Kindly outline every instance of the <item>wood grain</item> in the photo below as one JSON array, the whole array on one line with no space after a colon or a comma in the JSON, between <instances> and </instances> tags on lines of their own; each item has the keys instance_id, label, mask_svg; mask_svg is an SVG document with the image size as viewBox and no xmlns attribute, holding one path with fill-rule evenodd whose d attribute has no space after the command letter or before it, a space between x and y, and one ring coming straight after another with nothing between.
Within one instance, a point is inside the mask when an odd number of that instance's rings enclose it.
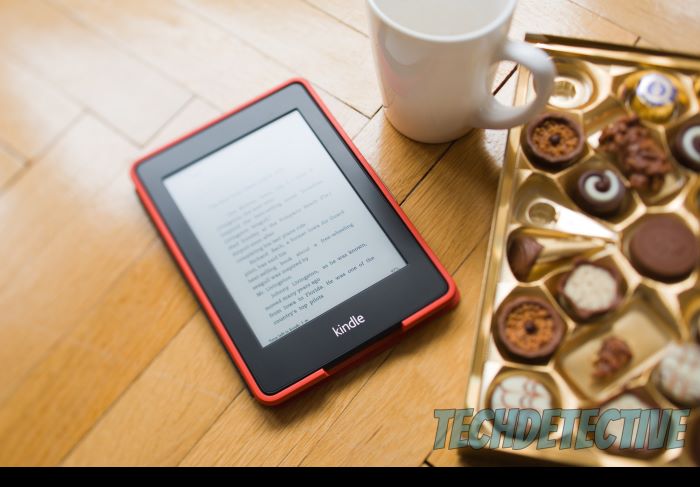
<instances>
[{"instance_id":1,"label":"wood grain","mask_svg":"<svg viewBox=\"0 0 700 487\"><path fill-rule=\"evenodd\" d=\"M133 383L125 393L74 449L65 461L64 465L176 465L211 425L236 395L244 391L244 386L232 368L229 359L202 313L198 312ZM110 452L109 458L104 456L106 450Z\"/></svg>"},{"instance_id":2,"label":"wood grain","mask_svg":"<svg viewBox=\"0 0 700 487\"><path fill-rule=\"evenodd\" d=\"M0 141L25 159L35 158L54 141L80 113L80 108L63 95L50 84L37 77L8 58L0 56L0 137Z\"/></svg>"},{"instance_id":3,"label":"wood grain","mask_svg":"<svg viewBox=\"0 0 700 487\"><path fill-rule=\"evenodd\" d=\"M66 16L50 5L42 1L6 0L2 2L2 13L0 17L0 51L25 65L100 117L135 142L143 143L171 116L183 105L190 96L184 89L125 53L112 47L108 42Z\"/></svg>"},{"instance_id":4,"label":"wood grain","mask_svg":"<svg viewBox=\"0 0 700 487\"><path fill-rule=\"evenodd\" d=\"M365 6L366 0L305 0L310 4L325 12L329 15L359 32L363 34L367 35L367 16L365 10Z\"/></svg>"},{"instance_id":5,"label":"wood grain","mask_svg":"<svg viewBox=\"0 0 700 487\"><path fill-rule=\"evenodd\" d=\"M253 2L242 0L203 0L195 2L187 0L188 7L226 30L287 67L291 70L309 79L370 118L377 110L381 103L375 76L368 38L354 30L334 20L317 9L299 0L260 0ZM266 25L262 30L258 25Z\"/></svg>"},{"instance_id":6,"label":"wood grain","mask_svg":"<svg viewBox=\"0 0 700 487\"><path fill-rule=\"evenodd\" d=\"M622 2L599 0L572 0L577 4L601 16L609 19L619 26L643 38L654 46L665 49L678 50L695 53L700 53L700 45L697 41L700 37L700 0L680 0L668 2L662 2L655 0L638 0L632 5L626 2Z\"/></svg>"},{"instance_id":7,"label":"wood grain","mask_svg":"<svg viewBox=\"0 0 700 487\"><path fill-rule=\"evenodd\" d=\"M3 192L5 185L23 169L25 165L25 161L16 154L4 147L0 146L0 195Z\"/></svg>"},{"instance_id":8,"label":"wood grain","mask_svg":"<svg viewBox=\"0 0 700 487\"><path fill-rule=\"evenodd\" d=\"M160 243L154 240L148 250L118 279L96 307L82 318L74 330L52 347L5 404L0 407L0 463L7 465L46 465L58 463L111 404L196 311L195 303ZM106 322L120 326L103 326ZM33 425L28 431L25 427L26 423Z\"/></svg>"},{"instance_id":9,"label":"wood grain","mask_svg":"<svg viewBox=\"0 0 700 487\"><path fill-rule=\"evenodd\" d=\"M82 22L103 34L120 47L147 63L152 63L155 67L222 111L227 111L255 96L266 86L272 87L293 76L293 72L227 33L224 29L213 26L183 7L168 0L151 0L147 2L136 0L110 0L98 2L87 0L52 0L58 5ZM355 135L367 121L366 117L339 101L335 97L324 91L321 96L337 115L350 134ZM207 55L217 51L218 56Z\"/></svg>"}]
</instances>

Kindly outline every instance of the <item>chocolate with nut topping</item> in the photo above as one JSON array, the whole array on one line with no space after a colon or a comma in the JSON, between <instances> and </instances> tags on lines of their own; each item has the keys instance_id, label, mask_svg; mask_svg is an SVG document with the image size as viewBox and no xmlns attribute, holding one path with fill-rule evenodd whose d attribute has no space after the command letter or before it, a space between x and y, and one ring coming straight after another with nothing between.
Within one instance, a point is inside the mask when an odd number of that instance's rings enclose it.
<instances>
[{"instance_id":1,"label":"chocolate with nut topping","mask_svg":"<svg viewBox=\"0 0 700 487\"><path fill-rule=\"evenodd\" d=\"M659 191L663 185L666 175L672 170L672 166L663 149L652 136L650 130L643 126L638 116L624 116L603 130L599 139L601 150L615 156L621 165L624 173L628 178L633 188L654 193Z\"/></svg>"},{"instance_id":2,"label":"chocolate with nut topping","mask_svg":"<svg viewBox=\"0 0 700 487\"><path fill-rule=\"evenodd\" d=\"M506 350L521 360L530 361L545 359L552 355L562 340L565 332L565 325L561 317L547 301L538 297L530 296L521 296L507 301L503 306L497 318L497 337Z\"/></svg>"},{"instance_id":3,"label":"chocolate with nut topping","mask_svg":"<svg viewBox=\"0 0 700 487\"><path fill-rule=\"evenodd\" d=\"M578 159L583 152L584 146L583 130L579 123L568 115L556 113L547 113L536 119L528 125L525 149L528 156L534 163L548 169L558 169Z\"/></svg>"}]
</instances>

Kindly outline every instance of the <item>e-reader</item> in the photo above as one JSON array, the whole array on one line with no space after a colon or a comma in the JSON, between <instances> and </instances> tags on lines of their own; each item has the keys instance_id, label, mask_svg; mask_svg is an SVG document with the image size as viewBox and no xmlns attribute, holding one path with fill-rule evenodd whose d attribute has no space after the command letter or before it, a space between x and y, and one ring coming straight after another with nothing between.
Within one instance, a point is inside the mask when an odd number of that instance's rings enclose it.
<instances>
[{"instance_id":1,"label":"e-reader","mask_svg":"<svg viewBox=\"0 0 700 487\"><path fill-rule=\"evenodd\" d=\"M264 404L276 404L389 344L419 322L458 301L455 284L361 154L305 79L293 79L135 162L131 174L140 199L252 394Z\"/></svg>"}]
</instances>

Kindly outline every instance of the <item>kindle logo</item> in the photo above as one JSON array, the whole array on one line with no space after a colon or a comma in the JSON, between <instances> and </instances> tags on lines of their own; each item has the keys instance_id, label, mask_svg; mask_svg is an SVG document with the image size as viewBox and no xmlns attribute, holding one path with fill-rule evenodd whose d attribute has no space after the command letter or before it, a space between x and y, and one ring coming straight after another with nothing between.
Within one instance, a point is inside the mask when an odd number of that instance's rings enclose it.
<instances>
[{"instance_id":1,"label":"kindle logo","mask_svg":"<svg viewBox=\"0 0 700 487\"><path fill-rule=\"evenodd\" d=\"M338 325L332 327L332 331L334 332L336 337L339 337L347 332L364 323L365 319L363 315L359 315L355 316L354 315L350 317L349 322Z\"/></svg>"}]
</instances>

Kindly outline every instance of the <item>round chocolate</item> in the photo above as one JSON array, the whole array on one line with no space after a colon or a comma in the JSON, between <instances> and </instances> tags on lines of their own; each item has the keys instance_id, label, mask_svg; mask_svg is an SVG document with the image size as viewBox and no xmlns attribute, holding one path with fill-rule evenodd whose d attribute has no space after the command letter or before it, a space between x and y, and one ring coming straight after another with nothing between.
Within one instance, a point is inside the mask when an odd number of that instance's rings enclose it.
<instances>
[{"instance_id":1,"label":"round chocolate","mask_svg":"<svg viewBox=\"0 0 700 487\"><path fill-rule=\"evenodd\" d=\"M513 273L516 278L521 281L526 281L530 272L542 250L543 246L537 242L534 238L524 235L516 235L510 239L507 250L507 257Z\"/></svg>"},{"instance_id":2,"label":"round chocolate","mask_svg":"<svg viewBox=\"0 0 700 487\"><path fill-rule=\"evenodd\" d=\"M690 275L697 264L700 253L698 242L693 234L684 223L673 217L661 215L655 215L643 222L634 232L629 243L629 255L632 265L643 275L664 282L673 282L682 280Z\"/></svg>"},{"instance_id":3,"label":"round chocolate","mask_svg":"<svg viewBox=\"0 0 700 487\"><path fill-rule=\"evenodd\" d=\"M605 452L611 454L632 456L646 459L664 452L664 448L654 449L650 448L649 441L649 431L647 430L641 447L637 447L637 432L639 425L637 421L633 426L632 437L633 443L627 448L622 448L623 431L626 430L624 417L617 420L613 420L609 422L605 430L605 436L611 435L615 437L615 441ZM642 409L640 410L650 409L655 410L651 414L659 414L658 411L659 406L646 397L642 397L642 393L638 391L626 391L600 406L600 415L609 409L627 410Z\"/></svg>"},{"instance_id":4,"label":"round chocolate","mask_svg":"<svg viewBox=\"0 0 700 487\"><path fill-rule=\"evenodd\" d=\"M574 269L560 278L558 285L558 294L563 306L568 310L573 317L579 321L587 321L617 308L622 300L621 276L615 269L599 264L581 260L575 263Z\"/></svg>"},{"instance_id":5,"label":"round chocolate","mask_svg":"<svg viewBox=\"0 0 700 487\"><path fill-rule=\"evenodd\" d=\"M635 88L634 95L631 104L632 107L639 116L647 120L658 123L666 122L672 116L675 109L678 96L678 91L671 80L666 76L660 73L652 72L642 76Z\"/></svg>"},{"instance_id":6,"label":"round chocolate","mask_svg":"<svg viewBox=\"0 0 700 487\"><path fill-rule=\"evenodd\" d=\"M499 341L508 352L517 358L527 361L534 361L547 359L552 355L563 339L565 331L565 325L563 320L551 305L544 299L532 296L521 296L507 301L503 306L497 318L497 336Z\"/></svg>"},{"instance_id":7,"label":"round chocolate","mask_svg":"<svg viewBox=\"0 0 700 487\"><path fill-rule=\"evenodd\" d=\"M547 113L537 118L528 125L525 150L532 162L546 168L550 169L563 167L579 158L584 151L584 138L582 126L574 119L568 115L556 113Z\"/></svg>"},{"instance_id":8,"label":"round chocolate","mask_svg":"<svg viewBox=\"0 0 700 487\"><path fill-rule=\"evenodd\" d=\"M678 404L693 407L700 405L700 346L694 343L685 343L681 344L672 344L667 350L665 355L659 363L656 374L656 380L659 387L666 397Z\"/></svg>"},{"instance_id":9,"label":"round chocolate","mask_svg":"<svg viewBox=\"0 0 700 487\"><path fill-rule=\"evenodd\" d=\"M626 189L623 182L612 170L607 169L605 170L591 170L584 173L579 177L574 198L582 209L591 214L598 216L610 216L619 212L623 205L626 194Z\"/></svg>"},{"instance_id":10,"label":"round chocolate","mask_svg":"<svg viewBox=\"0 0 700 487\"><path fill-rule=\"evenodd\" d=\"M683 165L695 171L700 172L700 116L695 116L681 127L678 131L671 145L671 147L674 157Z\"/></svg>"},{"instance_id":11,"label":"round chocolate","mask_svg":"<svg viewBox=\"0 0 700 487\"><path fill-rule=\"evenodd\" d=\"M489 407L493 409L509 409L513 408L528 409L533 409L540 412L553 407L554 401L551 393L547 387L541 382L525 374L514 374L498 381L491 394L489 402Z\"/></svg>"}]
</instances>

